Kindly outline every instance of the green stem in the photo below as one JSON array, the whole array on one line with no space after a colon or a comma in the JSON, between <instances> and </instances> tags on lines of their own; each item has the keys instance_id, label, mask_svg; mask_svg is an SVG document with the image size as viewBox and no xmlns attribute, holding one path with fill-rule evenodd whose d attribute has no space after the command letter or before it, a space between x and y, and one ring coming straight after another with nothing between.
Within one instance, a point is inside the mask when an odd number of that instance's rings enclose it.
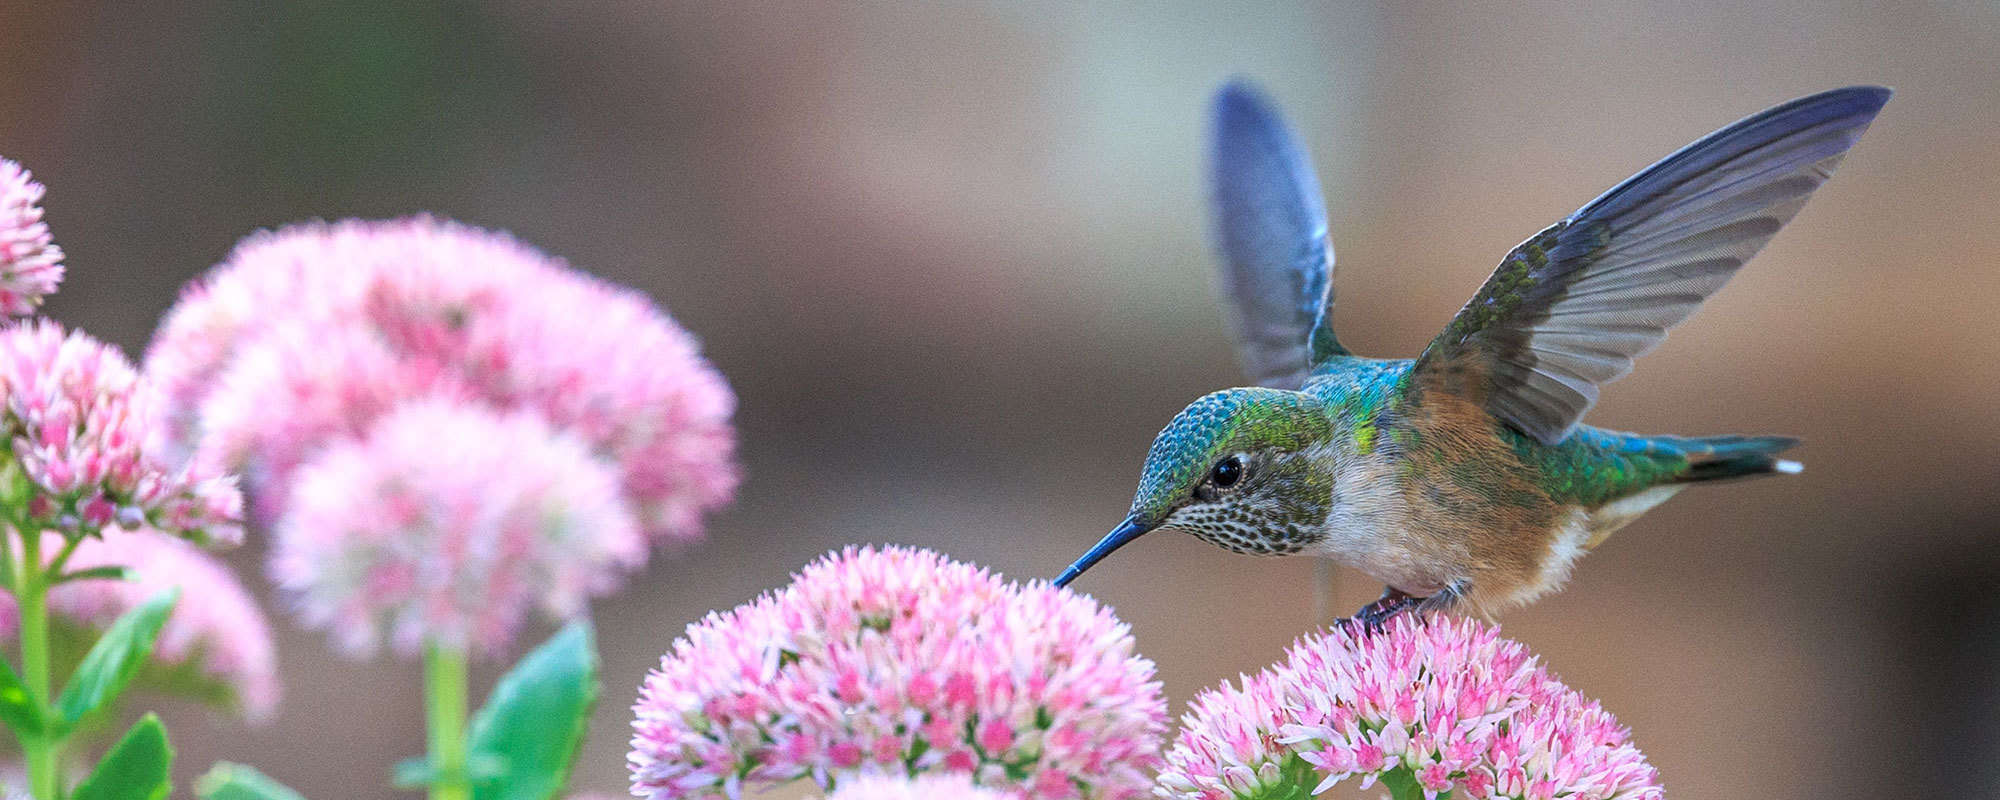
<instances>
[{"instance_id":1,"label":"green stem","mask_svg":"<svg viewBox=\"0 0 2000 800\"><path fill-rule=\"evenodd\" d=\"M32 526L21 526L22 556L18 576L18 596L21 618L20 633L24 680L32 701L46 712L50 706L49 643L46 599L48 573L42 569L39 532L32 531ZM41 800L54 800L59 797L59 774L60 738L39 731L21 738L32 794Z\"/></svg>"},{"instance_id":2,"label":"green stem","mask_svg":"<svg viewBox=\"0 0 2000 800\"><path fill-rule=\"evenodd\" d=\"M13 559L11 538L5 535L5 531L0 531L0 584L4 584L4 588L9 594L18 592L15 576L17 571ZM20 529L18 520L14 520L10 523L16 526L16 530Z\"/></svg>"},{"instance_id":3,"label":"green stem","mask_svg":"<svg viewBox=\"0 0 2000 800\"><path fill-rule=\"evenodd\" d=\"M427 645L425 655L425 676L429 756L434 778L429 794L430 800L469 800L471 795L467 764L467 740L466 736L468 665L464 650L433 644Z\"/></svg>"},{"instance_id":4,"label":"green stem","mask_svg":"<svg viewBox=\"0 0 2000 800\"><path fill-rule=\"evenodd\" d=\"M43 586L45 591L54 579L58 578L84 537L79 536L66 539L65 544L56 557L50 561L45 571Z\"/></svg>"}]
</instances>

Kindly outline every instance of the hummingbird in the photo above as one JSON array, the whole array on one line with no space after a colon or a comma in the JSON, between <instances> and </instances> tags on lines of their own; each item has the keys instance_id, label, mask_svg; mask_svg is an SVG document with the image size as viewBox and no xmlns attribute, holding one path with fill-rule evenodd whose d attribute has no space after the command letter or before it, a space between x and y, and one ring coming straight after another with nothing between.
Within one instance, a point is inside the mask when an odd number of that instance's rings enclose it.
<instances>
[{"instance_id":1,"label":"hummingbird","mask_svg":"<svg viewBox=\"0 0 2000 800\"><path fill-rule=\"evenodd\" d=\"M1487 617L1528 603L1562 586L1579 556L1689 485L1801 471L1801 464L1777 456L1799 442L1787 436L1646 436L1580 425L1604 385L1622 376L1765 245L1831 174L1892 94L1880 86L1846 87L1792 100L1726 126L1646 168L1515 247L1481 288L1414 360L1361 357L1342 347L1331 324L1334 255L1318 180L1296 136L1261 91L1240 78L1223 86L1213 100L1210 171L1214 219L1239 359L1255 386L1217 390L1190 403L1153 440L1127 517L1053 581L1063 587L1111 553L1150 531L1179 529L1238 554L1319 556L1349 565L1386 584L1384 594L1355 615L1372 629L1396 614L1458 608Z\"/></svg>"}]
</instances>

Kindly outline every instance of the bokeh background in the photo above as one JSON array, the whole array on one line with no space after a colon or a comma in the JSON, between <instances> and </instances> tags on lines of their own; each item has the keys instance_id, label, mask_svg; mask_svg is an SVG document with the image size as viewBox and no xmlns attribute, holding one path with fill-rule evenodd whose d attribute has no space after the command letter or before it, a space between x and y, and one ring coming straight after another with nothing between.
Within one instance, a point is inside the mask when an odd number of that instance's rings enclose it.
<instances>
[{"instance_id":1,"label":"bokeh background","mask_svg":"<svg viewBox=\"0 0 2000 800\"><path fill-rule=\"evenodd\" d=\"M1656 433L1786 432L1806 438L1804 476L1688 492L1586 559L1568 591L1505 618L1507 630L1630 724L1676 797L2000 796L2000 460L2000 268L2000 3L1972 2L1720 4L1404 3L1092 6L1053 2L905 4L494 3L432 6L385 0L293 7L261 2L9 3L0 9L0 149L49 184L48 217L72 271L48 313L139 352L177 289L251 231L297 220L429 211L512 232L599 275L646 289L698 335L737 390L747 484L702 545L664 559L598 608L608 683L578 775L580 787L622 794L629 705L642 676L689 620L751 598L821 552L852 541L924 544L1020 577L1052 575L1121 516L1149 437L1190 398L1239 381L1215 297L1201 183L1205 100L1227 75L1254 75L1286 106L1322 169L1340 259L1340 335L1364 355L1414 355L1513 244L1674 148L1767 104L1846 83L1888 83L1899 93L1832 182L1773 245L1596 408L1593 424ZM385 797L388 766L422 748L418 666L393 659L352 663L280 621L288 704L259 730L191 708L170 709L184 780L218 757L250 762L318 798ZM1128 549L1080 583L1128 619L1178 705L1202 687L1265 664L1314 621L1311 564L1233 556L1186 537L1160 536ZM256 540L231 558L270 599ZM1359 606L1378 588L1344 572L1339 602Z\"/></svg>"}]
</instances>

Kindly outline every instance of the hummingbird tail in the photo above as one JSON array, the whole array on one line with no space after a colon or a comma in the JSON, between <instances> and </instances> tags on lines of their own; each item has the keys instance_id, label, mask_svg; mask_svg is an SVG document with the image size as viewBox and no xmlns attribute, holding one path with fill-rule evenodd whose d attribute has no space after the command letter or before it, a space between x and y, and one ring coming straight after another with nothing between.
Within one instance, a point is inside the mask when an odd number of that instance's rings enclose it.
<instances>
[{"instance_id":1,"label":"hummingbird tail","mask_svg":"<svg viewBox=\"0 0 2000 800\"><path fill-rule=\"evenodd\" d=\"M1800 440L1779 436L1720 436L1689 439L1680 441L1689 458L1689 465L1675 477L1674 482L1684 483L1731 479L1771 474L1797 474L1804 468L1799 462L1775 457L1778 453L1797 445Z\"/></svg>"}]
</instances>

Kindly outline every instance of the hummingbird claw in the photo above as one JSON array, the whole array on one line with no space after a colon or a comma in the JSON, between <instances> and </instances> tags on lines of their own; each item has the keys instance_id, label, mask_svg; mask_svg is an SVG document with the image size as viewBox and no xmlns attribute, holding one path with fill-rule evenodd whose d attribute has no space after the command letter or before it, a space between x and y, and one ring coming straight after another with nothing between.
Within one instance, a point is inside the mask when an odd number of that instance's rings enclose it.
<instances>
[{"instance_id":1,"label":"hummingbird claw","mask_svg":"<svg viewBox=\"0 0 2000 800\"><path fill-rule=\"evenodd\" d=\"M1343 630L1351 629L1349 624L1359 622L1366 634L1380 633L1393 618L1406 613L1414 614L1419 622L1425 621L1430 613L1440 611L1453 604L1467 592L1468 585L1460 581L1428 597L1416 597L1387 586L1382 596L1375 601L1359 609L1351 619L1341 621Z\"/></svg>"},{"instance_id":2,"label":"hummingbird claw","mask_svg":"<svg viewBox=\"0 0 2000 800\"><path fill-rule=\"evenodd\" d=\"M1423 602L1424 598L1416 598L1393 588L1387 588L1379 599L1359 609L1351 619L1342 621L1344 629L1353 623L1360 623L1364 634L1371 635L1381 632L1394 617L1404 612L1415 609Z\"/></svg>"}]
</instances>

